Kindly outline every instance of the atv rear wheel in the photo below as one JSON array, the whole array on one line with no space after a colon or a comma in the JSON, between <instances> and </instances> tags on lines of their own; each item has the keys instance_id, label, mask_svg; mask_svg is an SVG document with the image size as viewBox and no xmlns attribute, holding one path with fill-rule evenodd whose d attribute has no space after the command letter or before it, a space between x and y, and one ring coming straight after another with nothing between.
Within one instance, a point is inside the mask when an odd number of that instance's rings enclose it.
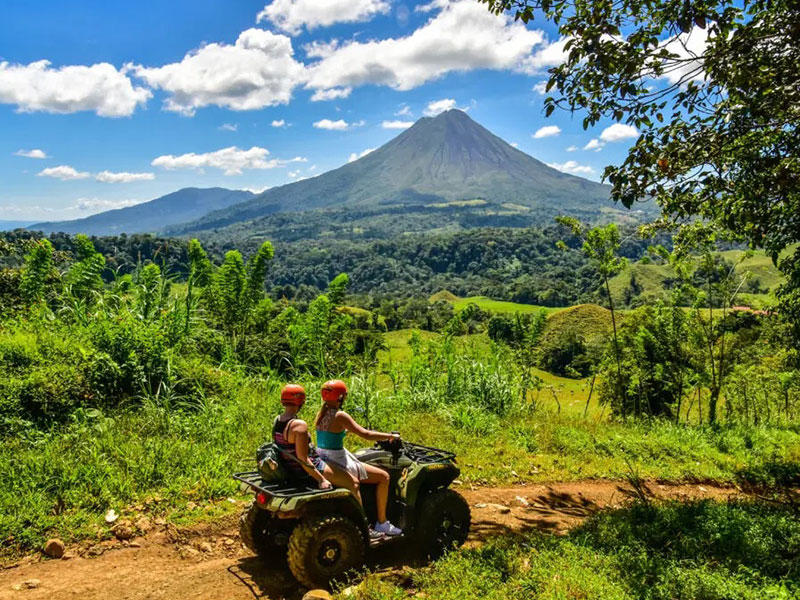
<instances>
[{"instance_id":1,"label":"atv rear wheel","mask_svg":"<svg viewBox=\"0 0 800 600\"><path fill-rule=\"evenodd\" d=\"M243 544L252 551L261 557L276 560L286 560L288 544L292 529L293 522L276 519L269 511L260 509L255 502L251 502L242 513L239 520L239 533Z\"/></svg>"},{"instance_id":2,"label":"atv rear wheel","mask_svg":"<svg viewBox=\"0 0 800 600\"><path fill-rule=\"evenodd\" d=\"M427 558L435 559L441 556L447 551L462 546L466 540L469 532L471 518L469 505L461 495L449 488L431 493L423 500L419 509L419 518L416 527L416 537L420 548Z\"/></svg>"},{"instance_id":3,"label":"atv rear wheel","mask_svg":"<svg viewBox=\"0 0 800 600\"><path fill-rule=\"evenodd\" d=\"M290 570L300 583L310 588L328 586L331 581L341 578L349 571L363 565L365 550L365 543L361 530L349 519L339 516L325 516L323 517L311 517L304 520L295 528L290 538L288 558Z\"/></svg>"}]
</instances>

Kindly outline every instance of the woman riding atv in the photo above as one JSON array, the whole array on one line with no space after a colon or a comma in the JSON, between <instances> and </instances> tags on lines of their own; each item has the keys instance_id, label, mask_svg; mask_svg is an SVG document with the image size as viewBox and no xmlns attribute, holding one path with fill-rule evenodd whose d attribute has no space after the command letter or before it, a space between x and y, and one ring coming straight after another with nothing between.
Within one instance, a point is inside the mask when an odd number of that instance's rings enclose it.
<instances>
[{"instance_id":1,"label":"woman riding atv","mask_svg":"<svg viewBox=\"0 0 800 600\"><path fill-rule=\"evenodd\" d=\"M347 413L341 410L348 391L345 383L340 380L332 380L323 384L321 391L323 404L315 419L318 452L321 458L330 466L336 467L337 472L345 471L350 480L347 486L361 503L359 487L361 483L376 484L376 504L378 520L374 527L374 531L391 536L399 535L403 532L388 521L386 513L389 491L389 476L387 472L377 467L363 463L342 446L345 435L349 431L368 441L383 441L399 439L398 434L373 431L363 428Z\"/></svg>"},{"instance_id":2,"label":"woman riding atv","mask_svg":"<svg viewBox=\"0 0 800 600\"><path fill-rule=\"evenodd\" d=\"M333 468L325 463L311 447L307 423L296 417L306 400L306 393L302 386L294 384L288 384L281 390L281 402L285 411L275 419L273 426L273 441L279 448L297 459L284 461L292 475L302 477L308 474L317 481L321 489L327 489L332 486L349 488L351 484L351 478L346 472Z\"/></svg>"}]
</instances>

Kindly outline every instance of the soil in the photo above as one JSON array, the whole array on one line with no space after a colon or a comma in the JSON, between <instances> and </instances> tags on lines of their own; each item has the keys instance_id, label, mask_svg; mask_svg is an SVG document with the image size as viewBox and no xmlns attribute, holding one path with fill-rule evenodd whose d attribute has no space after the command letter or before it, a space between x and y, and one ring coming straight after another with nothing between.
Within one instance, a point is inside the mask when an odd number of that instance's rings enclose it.
<instances>
[{"instance_id":1,"label":"soil","mask_svg":"<svg viewBox=\"0 0 800 600\"><path fill-rule=\"evenodd\" d=\"M38 555L0 568L0 600L71 599L90 600L112 598L120 600L201 598L205 600L231 600L261 598L272 600L299 600L306 591L297 584L285 564L266 564L242 546L238 538L237 518L229 517L216 522L178 530L172 525L155 526L145 537L68 548L65 557L57 560ZM493 536L535 529L561 535L598 510L621 506L630 500L633 490L626 484L604 480L497 488L454 486L469 502L472 512L472 527L467 545L476 545ZM685 500L700 498L724 499L741 495L739 490L710 484L664 485L648 481L643 492L653 497ZM408 579L416 565L410 562L408 549L394 543L371 554L369 567L392 577Z\"/></svg>"}]
</instances>

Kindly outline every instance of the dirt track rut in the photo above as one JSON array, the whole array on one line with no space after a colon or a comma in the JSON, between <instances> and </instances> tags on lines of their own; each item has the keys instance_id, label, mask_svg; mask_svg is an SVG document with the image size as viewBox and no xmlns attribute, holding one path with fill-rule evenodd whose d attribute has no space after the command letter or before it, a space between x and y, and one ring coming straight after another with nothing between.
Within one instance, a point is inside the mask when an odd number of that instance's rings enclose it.
<instances>
[{"instance_id":1,"label":"dirt track rut","mask_svg":"<svg viewBox=\"0 0 800 600\"><path fill-rule=\"evenodd\" d=\"M164 526L124 548L116 542L94 547L90 553L60 560L32 557L0 570L0 600L70 599L95 600L111 598L115 600L171 599L233 600L257 598L295 600L301 598L304 592L294 580L285 565L267 565L241 546L234 517L214 523L180 530ZM457 488L467 499L472 509L472 528L468 544L478 544L494 535L537 529L561 534L598 510L623 504L626 500L625 484L605 481L588 481L498 488ZM722 499L740 494L736 489L707 485L663 485L649 483L652 496L677 499L710 497ZM371 568L386 571L396 577L406 577L411 572L402 550L386 548L372 557Z\"/></svg>"}]
</instances>

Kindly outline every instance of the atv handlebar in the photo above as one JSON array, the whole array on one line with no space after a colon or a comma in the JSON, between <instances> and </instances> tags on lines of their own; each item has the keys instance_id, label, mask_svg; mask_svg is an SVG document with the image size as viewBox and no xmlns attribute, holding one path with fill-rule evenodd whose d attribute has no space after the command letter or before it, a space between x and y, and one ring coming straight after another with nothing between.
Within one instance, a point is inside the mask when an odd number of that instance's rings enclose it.
<instances>
[{"instance_id":1,"label":"atv handlebar","mask_svg":"<svg viewBox=\"0 0 800 600\"><path fill-rule=\"evenodd\" d=\"M398 437L376 442L375 446L385 451L391 452L394 458L397 458L401 454L404 447L403 440L399 437Z\"/></svg>"}]
</instances>

